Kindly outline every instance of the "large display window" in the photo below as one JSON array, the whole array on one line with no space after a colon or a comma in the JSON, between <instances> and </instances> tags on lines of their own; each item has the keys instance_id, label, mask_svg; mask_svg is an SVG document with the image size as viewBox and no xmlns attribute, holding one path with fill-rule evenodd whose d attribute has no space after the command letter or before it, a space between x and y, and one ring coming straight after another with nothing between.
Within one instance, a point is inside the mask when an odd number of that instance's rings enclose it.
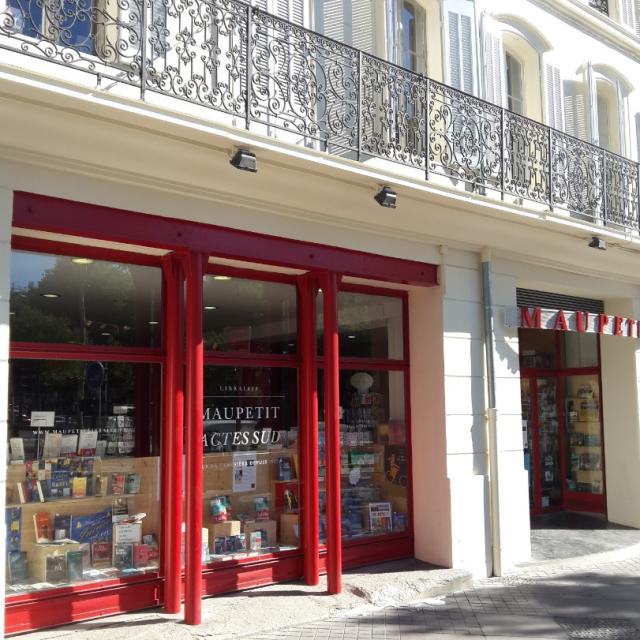
<instances>
[{"instance_id":1,"label":"large display window","mask_svg":"<svg viewBox=\"0 0 640 640\"><path fill-rule=\"evenodd\" d=\"M6 470L7 596L155 573L160 561L159 461L161 406L161 369L155 348L160 342L161 277L159 268L96 260L79 255L67 256L18 251L12 252L8 434L9 463Z\"/></svg>"}]
</instances>

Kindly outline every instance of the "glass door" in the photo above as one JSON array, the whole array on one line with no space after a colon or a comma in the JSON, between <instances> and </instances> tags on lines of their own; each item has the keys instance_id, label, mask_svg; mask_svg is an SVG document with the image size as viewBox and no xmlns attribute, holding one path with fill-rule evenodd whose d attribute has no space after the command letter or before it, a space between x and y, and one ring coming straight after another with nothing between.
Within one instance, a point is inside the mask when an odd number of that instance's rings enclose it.
<instances>
[{"instance_id":1,"label":"glass door","mask_svg":"<svg viewBox=\"0 0 640 640\"><path fill-rule=\"evenodd\" d=\"M536 426L537 435L536 496L535 511L544 511L562 508L561 453L560 422L558 403L558 379L554 377L537 377L536 382Z\"/></svg>"},{"instance_id":2,"label":"glass door","mask_svg":"<svg viewBox=\"0 0 640 640\"><path fill-rule=\"evenodd\" d=\"M534 449L533 441L532 398L531 392L532 386L532 379L522 377L521 382L522 424L524 459L524 467L528 474L528 478L530 509L533 511L535 505L534 478L532 461L532 457Z\"/></svg>"}]
</instances>

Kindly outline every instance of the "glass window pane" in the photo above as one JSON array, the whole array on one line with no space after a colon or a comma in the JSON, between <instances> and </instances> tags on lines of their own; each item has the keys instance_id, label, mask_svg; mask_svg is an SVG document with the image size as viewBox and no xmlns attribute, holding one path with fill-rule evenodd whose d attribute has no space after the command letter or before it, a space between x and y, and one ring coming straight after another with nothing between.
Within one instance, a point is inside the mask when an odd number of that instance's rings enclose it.
<instances>
[{"instance_id":1,"label":"glass window pane","mask_svg":"<svg viewBox=\"0 0 640 640\"><path fill-rule=\"evenodd\" d=\"M404 391L404 373L396 371L352 370L340 370L340 410L342 530L344 540L408 530L408 497L407 488L409 480ZM324 432L322 375L319 388L320 436L320 462L324 465ZM321 501L321 518L324 512L324 506ZM321 482L321 492L325 489Z\"/></svg>"},{"instance_id":2,"label":"glass window pane","mask_svg":"<svg viewBox=\"0 0 640 640\"><path fill-rule=\"evenodd\" d=\"M404 356L403 298L397 297L348 292L338 293L339 357L355 357L402 360ZM323 354L323 297L320 292L317 302L318 352Z\"/></svg>"},{"instance_id":3,"label":"glass window pane","mask_svg":"<svg viewBox=\"0 0 640 640\"><path fill-rule=\"evenodd\" d=\"M295 285L222 276L208 275L204 279L204 331L205 349L215 351L227 351L279 354L295 354L297 346L297 314L296 310L297 294Z\"/></svg>"},{"instance_id":4,"label":"glass window pane","mask_svg":"<svg viewBox=\"0 0 640 640\"><path fill-rule=\"evenodd\" d=\"M566 449L566 468L567 472L566 483L567 491L599 495L603 493L602 448L600 411L599 384L597 375L583 375L566 377L565 399Z\"/></svg>"},{"instance_id":5,"label":"glass window pane","mask_svg":"<svg viewBox=\"0 0 640 640\"><path fill-rule=\"evenodd\" d=\"M548 330L528 329L521 329L518 331L519 343L520 363L522 368L532 368L551 369L556 367L556 332Z\"/></svg>"},{"instance_id":6,"label":"glass window pane","mask_svg":"<svg viewBox=\"0 0 640 640\"><path fill-rule=\"evenodd\" d=\"M11 262L11 340L25 342L81 344L119 346L159 347L161 340L161 272L159 268L102 261L70 256L58 256L13 250Z\"/></svg>"},{"instance_id":7,"label":"glass window pane","mask_svg":"<svg viewBox=\"0 0 640 640\"><path fill-rule=\"evenodd\" d=\"M595 334L586 334L575 332L567 332L563 334L563 363L566 368L595 367L599 366L598 343L598 336Z\"/></svg>"},{"instance_id":8,"label":"glass window pane","mask_svg":"<svg viewBox=\"0 0 640 640\"><path fill-rule=\"evenodd\" d=\"M15 360L10 363L9 427L10 463L7 468L8 591L14 593L108 579L157 569L159 554L160 516L159 499L159 417L160 367L152 364L61 361Z\"/></svg>"},{"instance_id":9,"label":"glass window pane","mask_svg":"<svg viewBox=\"0 0 640 640\"><path fill-rule=\"evenodd\" d=\"M255 556L298 547L300 497L299 480L297 370L293 368L206 366L204 376L204 512L208 530L208 548L203 550L206 560L215 562L235 557Z\"/></svg>"}]
</instances>

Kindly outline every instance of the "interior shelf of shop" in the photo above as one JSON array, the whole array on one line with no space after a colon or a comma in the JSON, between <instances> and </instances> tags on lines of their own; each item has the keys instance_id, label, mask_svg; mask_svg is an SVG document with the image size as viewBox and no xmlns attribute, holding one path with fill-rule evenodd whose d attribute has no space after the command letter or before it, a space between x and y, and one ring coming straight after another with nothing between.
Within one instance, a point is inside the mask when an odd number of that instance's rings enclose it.
<instances>
[{"instance_id":1,"label":"interior shelf of shop","mask_svg":"<svg viewBox=\"0 0 640 640\"><path fill-rule=\"evenodd\" d=\"M13 507L23 507L36 506L41 507L44 505L56 503L56 504L65 503L79 503L85 501L92 501L108 499L112 500L115 498L140 497L141 493L128 493L126 494L109 494L102 496L97 496L91 495L80 497L68 497L49 499L43 501L19 503L9 503L5 506L8 508Z\"/></svg>"}]
</instances>

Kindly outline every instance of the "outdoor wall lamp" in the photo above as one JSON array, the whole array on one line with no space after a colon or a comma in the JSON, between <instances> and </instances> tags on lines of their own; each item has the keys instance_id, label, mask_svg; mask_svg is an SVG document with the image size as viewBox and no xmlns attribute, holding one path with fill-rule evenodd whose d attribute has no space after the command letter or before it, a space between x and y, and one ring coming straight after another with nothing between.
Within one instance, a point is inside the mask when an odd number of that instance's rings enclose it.
<instances>
[{"instance_id":1,"label":"outdoor wall lamp","mask_svg":"<svg viewBox=\"0 0 640 640\"><path fill-rule=\"evenodd\" d=\"M597 236L592 236L591 240L588 244L589 247L594 249L603 250L603 251L607 249L606 241Z\"/></svg>"},{"instance_id":2,"label":"outdoor wall lamp","mask_svg":"<svg viewBox=\"0 0 640 640\"><path fill-rule=\"evenodd\" d=\"M385 186L373 197L381 206L391 208L396 208L397 194L394 190L387 186Z\"/></svg>"},{"instance_id":3,"label":"outdoor wall lamp","mask_svg":"<svg viewBox=\"0 0 640 640\"><path fill-rule=\"evenodd\" d=\"M256 173L257 171L257 158L252 152L246 149L238 149L230 160L230 164L236 168L245 171Z\"/></svg>"}]
</instances>

